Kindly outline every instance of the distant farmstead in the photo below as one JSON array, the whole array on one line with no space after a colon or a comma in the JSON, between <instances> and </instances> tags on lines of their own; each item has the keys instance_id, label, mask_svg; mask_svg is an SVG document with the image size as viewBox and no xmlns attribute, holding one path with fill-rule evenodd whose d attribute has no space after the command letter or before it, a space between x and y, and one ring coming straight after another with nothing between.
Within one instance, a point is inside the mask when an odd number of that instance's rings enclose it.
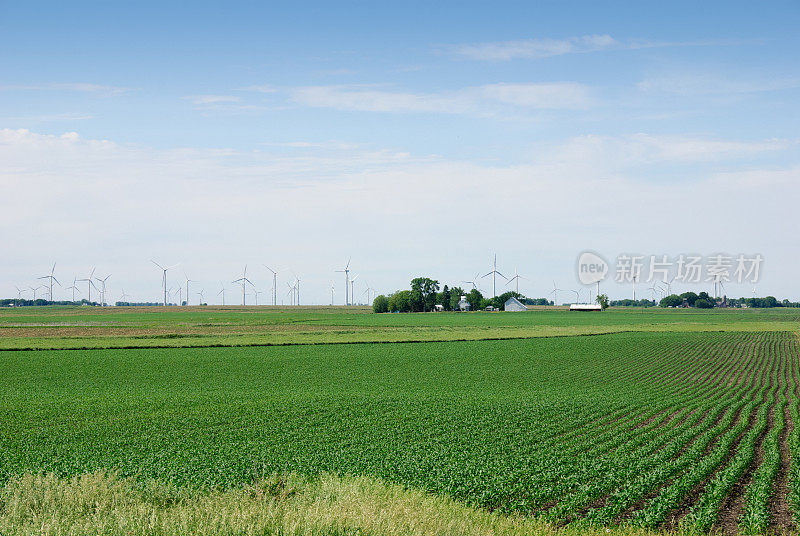
<instances>
[{"instance_id":1,"label":"distant farmstead","mask_svg":"<svg viewBox=\"0 0 800 536\"><path fill-rule=\"evenodd\" d=\"M517 312L522 311L527 311L527 307L521 302L517 298L511 297L504 303L504 310L507 311Z\"/></svg>"},{"instance_id":2,"label":"distant farmstead","mask_svg":"<svg viewBox=\"0 0 800 536\"><path fill-rule=\"evenodd\" d=\"M458 306L459 310L464 311L469 311L470 309L470 305L468 301L466 300L466 296L461 296L461 298L458 304Z\"/></svg>"}]
</instances>

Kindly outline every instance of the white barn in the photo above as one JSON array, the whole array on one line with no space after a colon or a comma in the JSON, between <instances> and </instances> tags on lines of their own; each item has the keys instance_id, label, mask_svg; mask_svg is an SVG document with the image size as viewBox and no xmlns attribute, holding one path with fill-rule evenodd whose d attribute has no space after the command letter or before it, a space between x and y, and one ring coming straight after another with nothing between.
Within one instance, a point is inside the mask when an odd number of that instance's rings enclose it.
<instances>
[{"instance_id":1,"label":"white barn","mask_svg":"<svg viewBox=\"0 0 800 536\"><path fill-rule=\"evenodd\" d=\"M461 296L461 298L458 304L458 306L459 310L464 311L469 311L470 309L470 305L468 301L466 300L466 296Z\"/></svg>"},{"instance_id":2,"label":"white barn","mask_svg":"<svg viewBox=\"0 0 800 536\"><path fill-rule=\"evenodd\" d=\"M504 310L507 311L519 312L520 311L527 311L527 307L521 302L517 298L511 297L504 303Z\"/></svg>"}]
</instances>

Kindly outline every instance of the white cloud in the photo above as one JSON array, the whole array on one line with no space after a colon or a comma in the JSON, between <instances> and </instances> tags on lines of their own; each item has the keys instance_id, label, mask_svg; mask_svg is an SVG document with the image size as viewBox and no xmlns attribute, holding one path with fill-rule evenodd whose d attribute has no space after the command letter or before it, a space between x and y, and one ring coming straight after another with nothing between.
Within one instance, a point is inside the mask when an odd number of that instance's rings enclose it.
<instances>
[{"instance_id":1,"label":"white cloud","mask_svg":"<svg viewBox=\"0 0 800 536\"><path fill-rule=\"evenodd\" d=\"M663 163L676 164L721 161L737 161L789 149L798 145L798 140L773 139L748 142L690 136L674 136L639 133L622 137L588 135L575 137L558 149L561 153L555 157L560 159L564 154L577 155L591 161L606 157L611 158L620 166Z\"/></svg>"},{"instance_id":2,"label":"white cloud","mask_svg":"<svg viewBox=\"0 0 800 536\"><path fill-rule=\"evenodd\" d=\"M202 289L218 291L220 280L230 281L244 263L277 262L283 271L291 270L303 277L306 302L326 303L337 264L351 254L362 278L385 293L405 285L413 275L431 274L449 282L460 281L484 265L483 253L499 250L501 263L514 263L532 279L526 292L543 296L554 279L570 278L574 254L587 247L607 251L760 251L771 263L775 294L788 294L781 266L795 266L800 259L788 245L784 209L800 197L800 165L760 170L746 161L732 170L729 154L767 154L788 142L770 141L753 142L639 135L620 138L583 136L549 147L536 147L525 164L497 166L411 155L396 151L327 146L316 151L313 143L289 142L304 149L298 152L189 149L160 150L81 138L76 132L53 135L0 129L0 185L7 194L0 197L0 239L15 254L0 266L0 295L12 295L14 284L26 284L36 266L59 262L59 275L68 279L94 265L103 273L113 273L110 294L116 298L121 285L137 299L155 299L161 279L148 262L152 256L169 263L180 262ZM710 170L691 180L691 187L650 179L664 164L678 158L691 163L710 154L726 161L725 171ZM740 218L735 215L751 206L759 207L759 218ZM252 278L262 289L270 281L254 269ZM711 200L719 210L696 210ZM724 223L726 233L715 232Z\"/></svg>"},{"instance_id":3,"label":"white cloud","mask_svg":"<svg viewBox=\"0 0 800 536\"><path fill-rule=\"evenodd\" d=\"M760 75L753 74L747 78L735 75L724 76L712 73L678 73L676 74L663 74L646 78L637 84L637 88L643 92L670 94L685 96L696 95L742 94L784 90L800 88L800 78Z\"/></svg>"},{"instance_id":4,"label":"white cloud","mask_svg":"<svg viewBox=\"0 0 800 536\"><path fill-rule=\"evenodd\" d=\"M241 88L240 91L250 91L262 93L274 93L279 90L274 86L264 84L266 85L254 85Z\"/></svg>"},{"instance_id":5,"label":"white cloud","mask_svg":"<svg viewBox=\"0 0 800 536\"><path fill-rule=\"evenodd\" d=\"M70 91L88 93L104 96L118 96L129 92L130 88L90 83L47 83L45 84L0 85L0 90L13 91Z\"/></svg>"},{"instance_id":6,"label":"white cloud","mask_svg":"<svg viewBox=\"0 0 800 536\"><path fill-rule=\"evenodd\" d=\"M241 98L235 96L221 95L195 95L183 97L196 105L209 105L225 103L236 103L241 101Z\"/></svg>"},{"instance_id":7,"label":"white cloud","mask_svg":"<svg viewBox=\"0 0 800 536\"><path fill-rule=\"evenodd\" d=\"M517 58L542 58L580 52L588 52L606 49L618 46L618 42L609 35L589 35L564 39L528 39L488 43L466 44L453 46L449 49L456 55L476 60L493 61L505 61Z\"/></svg>"},{"instance_id":8,"label":"white cloud","mask_svg":"<svg viewBox=\"0 0 800 536\"><path fill-rule=\"evenodd\" d=\"M492 84L436 93L415 93L377 89L367 86L320 86L302 87L291 90L291 99L302 105L350 111L468 114L497 114L506 106L533 110L556 109L583 109L594 103L589 88L577 83L564 82L562 83Z\"/></svg>"},{"instance_id":9,"label":"white cloud","mask_svg":"<svg viewBox=\"0 0 800 536\"><path fill-rule=\"evenodd\" d=\"M453 45L447 48L452 54L472 60L487 61L507 61L515 59L531 59L544 58L576 53L587 53L611 50L632 50L652 48L696 46L729 45L739 43L735 41L711 40L685 41L681 42L654 41L639 39L616 39L607 34L596 34L560 39L524 39L494 42Z\"/></svg>"}]
</instances>

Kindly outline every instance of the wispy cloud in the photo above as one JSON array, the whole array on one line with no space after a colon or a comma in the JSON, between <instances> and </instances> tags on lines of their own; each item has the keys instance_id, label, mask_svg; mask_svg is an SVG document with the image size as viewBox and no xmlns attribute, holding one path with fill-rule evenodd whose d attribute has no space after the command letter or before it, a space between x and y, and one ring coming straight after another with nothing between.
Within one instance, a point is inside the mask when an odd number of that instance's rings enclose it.
<instances>
[{"instance_id":1,"label":"wispy cloud","mask_svg":"<svg viewBox=\"0 0 800 536\"><path fill-rule=\"evenodd\" d=\"M196 105L208 105L228 103L237 103L241 101L240 97L223 95L195 95L183 97Z\"/></svg>"},{"instance_id":2,"label":"wispy cloud","mask_svg":"<svg viewBox=\"0 0 800 536\"><path fill-rule=\"evenodd\" d=\"M446 48L452 53L458 56L474 60L489 61L507 61L515 59L526 59L544 58L575 53L587 53L608 50L632 50L650 48L717 45L732 44L732 42L714 41L709 40L676 42L653 41L637 39L616 39L607 34L597 34L559 39L525 39L495 42L453 45Z\"/></svg>"},{"instance_id":3,"label":"wispy cloud","mask_svg":"<svg viewBox=\"0 0 800 536\"><path fill-rule=\"evenodd\" d=\"M0 117L0 121L7 122L36 123L58 122L65 121L77 121L93 119L93 115L77 113L58 113L54 114L46 114L22 116L10 117Z\"/></svg>"},{"instance_id":4,"label":"wispy cloud","mask_svg":"<svg viewBox=\"0 0 800 536\"><path fill-rule=\"evenodd\" d=\"M47 83L43 84L20 84L0 85L0 90L11 91L67 91L88 93L106 96L117 96L129 92L130 88L90 83Z\"/></svg>"},{"instance_id":5,"label":"wispy cloud","mask_svg":"<svg viewBox=\"0 0 800 536\"><path fill-rule=\"evenodd\" d=\"M378 89L371 86L313 86L296 88L290 91L291 99L302 105L350 111L360 111L406 113L431 113L495 115L507 107L521 108L533 110L564 109L583 109L594 103L589 88L580 84L568 82L552 83L507 84L503 83L470 87L457 90L428 93L418 93Z\"/></svg>"},{"instance_id":6,"label":"wispy cloud","mask_svg":"<svg viewBox=\"0 0 800 536\"><path fill-rule=\"evenodd\" d=\"M739 76L724 76L712 73L679 73L675 74L664 74L647 78L637 84L637 88L645 92L684 95L744 94L800 88L800 78L796 77L753 75L746 78Z\"/></svg>"},{"instance_id":7,"label":"wispy cloud","mask_svg":"<svg viewBox=\"0 0 800 536\"><path fill-rule=\"evenodd\" d=\"M505 61L517 58L541 58L562 55L570 53L595 51L609 48L619 45L617 41L609 35L589 35L564 39L528 39L498 42L455 45L448 48L457 55L476 60L495 61Z\"/></svg>"},{"instance_id":8,"label":"wispy cloud","mask_svg":"<svg viewBox=\"0 0 800 536\"><path fill-rule=\"evenodd\" d=\"M251 91L263 93L274 93L278 91L277 87L271 85L266 84L262 85L253 85L240 88L239 91Z\"/></svg>"}]
</instances>

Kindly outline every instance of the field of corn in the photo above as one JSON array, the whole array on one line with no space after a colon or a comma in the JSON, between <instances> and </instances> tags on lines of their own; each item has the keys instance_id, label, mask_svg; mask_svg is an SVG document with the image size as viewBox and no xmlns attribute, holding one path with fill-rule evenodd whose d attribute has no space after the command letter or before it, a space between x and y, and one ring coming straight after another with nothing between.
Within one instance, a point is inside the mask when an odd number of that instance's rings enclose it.
<instances>
[{"instance_id":1,"label":"field of corn","mask_svg":"<svg viewBox=\"0 0 800 536\"><path fill-rule=\"evenodd\" d=\"M37 477L64 485L71 476L106 474L141 485L148 482L196 493L238 493L283 474L301 478L366 478L413 493L425 493L489 515L572 531L610 527L615 530L751 533L794 531L800 518L800 317L791 311L694 313L609 311L592 315L542 311L514 314L373 315L340 311L248 312L213 312L215 323L229 326L286 325L350 326L352 337L333 344L308 344L287 337L279 346L271 343L220 344L213 347L187 347L72 349L0 351L0 527L26 515L15 497ZM55 311L0 313L0 328L35 347L37 327L68 346L77 337L51 332L74 323L108 329L112 324L158 322L151 316L136 319L111 312ZM396 328L439 330L440 341L374 344L361 341L361 335ZM173 312L160 327L167 332L201 324L206 312ZM549 328L569 328L572 321L584 334L546 333ZM472 340L450 340L451 333L473 333Z\"/></svg>"}]
</instances>

